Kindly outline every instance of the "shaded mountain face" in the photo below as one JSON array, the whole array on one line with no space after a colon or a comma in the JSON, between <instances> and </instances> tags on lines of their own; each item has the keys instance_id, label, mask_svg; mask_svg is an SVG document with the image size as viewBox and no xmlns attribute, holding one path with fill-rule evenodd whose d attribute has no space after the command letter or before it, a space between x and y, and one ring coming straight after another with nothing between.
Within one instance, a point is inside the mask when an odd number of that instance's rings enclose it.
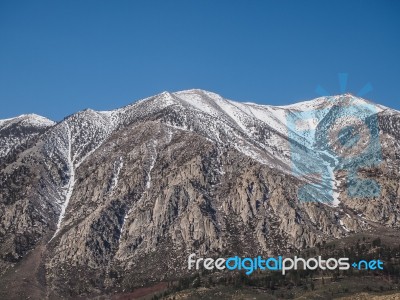
<instances>
[{"instance_id":1,"label":"shaded mountain face","mask_svg":"<svg viewBox=\"0 0 400 300\"><path fill-rule=\"evenodd\" d=\"M350 95L325 97L288 106L280 107L234 102L208 91L190 90L173 93L162 93L117 110L104 112L86 110L68 117L56 124L44 118L31 115L0 121L0 262L4 274L36 248L42 250L40 265L43 285L47 287L47 295L55 298L62 293L73 295L111 289L121 290L146 282L180 277L187 273L187 258L190 253L207 256L226 255L278 255L380 226L399 228L400 205L400 113Z\"/></svg>"}]
</instances>

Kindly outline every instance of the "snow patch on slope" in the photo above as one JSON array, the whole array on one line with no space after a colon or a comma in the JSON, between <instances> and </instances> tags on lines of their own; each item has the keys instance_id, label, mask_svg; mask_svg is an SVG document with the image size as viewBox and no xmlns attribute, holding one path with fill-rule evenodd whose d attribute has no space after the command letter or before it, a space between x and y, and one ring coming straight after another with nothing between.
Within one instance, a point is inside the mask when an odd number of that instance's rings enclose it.
<instances>
[{"instance_id":1,"label":"snow patch on slope","mask_svg":"<svg viewBox=\"0 0 400 300\"><path fill-rule=\"evenodd\" d=\"M123 159L121 156L114 164L113 168L113 172L110 186L108 190L111 191L118 185L119 175L123 166Z\"/></svg>"},{"instance_id":2,"label":"snow patch on slope","mask_svg":"<svg viewBox=\"0 0 400 300\"><path fill-rule=\"evenodd\" d=\"M146 189L149 189L151 185L151 173L154 167L156 159L157 159L157 150L156 152L157 141L153 141L151 148L151 155L149 169L147 173L147 176Z\"/></svg>"},{"instance_id":3,"label":"snow patch on slope","mask_svg":"<svg viewBox=\"0 0 400 300\"><path fill-rule=\"evenodd\" d=\"M75 183L75 168L72 157L72 135L71 130L68 124L69 123L66 123L68 138L68 155L67 157L69 173L69 181L67 185L64 189L65 189L65 198L64 202L61 206L61 211L58 220L57 224L57 228L53 236L50 240L51 241L58 233L61 227L61 224L64 218L66 210L73 192Z\"/></svg>"},{"instance_id":4,"label":"snow patch on slope","mask_svg":"<svg viewBox=\"0 0 400 300\"><path fill-rule=\"evenodd\" d=\"M140 201L144 198L151 186L151 173L155 165L155 163L157 159L157 141L155 140L153 141L152 141L148 147L150 158L148 169L146 173L147 179L145 184L145 188L139 200ZM131 207L125 215L123 220L122 223L118 240L118 245L119 245L126 225L125 225L132 211L135 207Z\"/></svg>"}]
</instances>

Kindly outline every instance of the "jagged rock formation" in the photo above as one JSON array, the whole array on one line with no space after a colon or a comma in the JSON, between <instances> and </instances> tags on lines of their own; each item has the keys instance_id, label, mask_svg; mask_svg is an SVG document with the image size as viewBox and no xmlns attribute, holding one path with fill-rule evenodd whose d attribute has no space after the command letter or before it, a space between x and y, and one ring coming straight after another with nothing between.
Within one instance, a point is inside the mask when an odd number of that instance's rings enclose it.
<instances>
[{"instance_id":1,"label":"jagged rock formation","mask_svg":"<svg viewBox=\"0 0 400 300\"><path fill-rule=\"evenodd\" d=\"M32 249L43 248L41 265L43 285L47 287L47 296L54 299L67 292L73 295L128 288L146 281L156 281L185 274L187 255L193 252L206 256L233 254L238 255L281 254L378 226L399 227L400 205L400 150L399 139L400 113L349 95L326 97L285 107L277 107L229 101L216 94L199 90L191 90L174 93L165 93L139 101L129 106L109 112L83 111L68 117L56 124L44 118L31 115L0 121L0 179L0 261L4 275ZM380 145L350 160L342 159L350 148L338 143L347 133L335 127L339 116L346 116L350 105L356 106L356 114L363 124L374 124ZM373 179L379 184L379 193L369 197L355 197L349 194L349 171L355 164L379 155L378 163L361 167L356 176ZM307 202L301 199L299 192L305 184L313 184L312 190L306 190ZM324 175L316 179L312 165L319 165ZM354 129L364 126L356 122ZM296 128L287 125L292 121ZM294 161L293 155L302 158Z\"/></svg>"}]
</instances>

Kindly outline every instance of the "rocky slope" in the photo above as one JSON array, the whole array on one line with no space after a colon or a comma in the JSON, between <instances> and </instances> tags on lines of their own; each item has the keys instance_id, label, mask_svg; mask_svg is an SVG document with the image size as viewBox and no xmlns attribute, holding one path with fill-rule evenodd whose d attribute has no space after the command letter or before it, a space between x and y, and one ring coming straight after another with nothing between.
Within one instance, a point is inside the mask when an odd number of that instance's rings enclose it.
<instances>
[{"instance_id":1,"label":"rocky slope","mask_svg":"<svg viewBox=\"0 0 400 300\"><path fill-rule=\"evenodd\" d=\"M0 179L0 254L3 280L34 249L41 247L41 281L49 298L127 289L147 282L179 277L185 274L187 255L193 252L206 256L233 254L244 255L281 254L379 226L398 228L400 212L400 148L399 141L400 113L349 95L325 97L284 107L277 107L230 101L208 91L190 90L173 93L166 92L113 111L101 112L86 110L68 117L56 124L39 116L26 116L0 121Z\"/></svg>"}]
</instances>

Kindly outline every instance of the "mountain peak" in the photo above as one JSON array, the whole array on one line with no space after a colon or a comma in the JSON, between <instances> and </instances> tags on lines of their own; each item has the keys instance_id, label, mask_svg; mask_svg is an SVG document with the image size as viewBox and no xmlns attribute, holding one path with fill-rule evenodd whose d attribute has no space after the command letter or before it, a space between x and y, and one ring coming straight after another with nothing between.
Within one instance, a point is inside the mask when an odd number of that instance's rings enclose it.
<instances>
[{"instance_id":1,"label":"mountain peak","mask_svg":"<svg viewBox=\"0 0 400 300\"><path fill-rule=\"evenodd\" d=\"M209 91L194 89L177 92L164 92L112 111L99 112L88 109L77 113L50 127L25 126L23 122L54 123L38 115L25 115L2 121L11 125L0 126L0 175L2 186L0 194L2 214L6 217L0 218L0 232L4 241L0 250L0 263L13 273L25 276L24 272L14 272L14 266L22 265L21 270L39 255L38 266L30 269L40 270L54 298L60 298L64 295L77 295L82 291L98 291L114 281L120 289L131 288L132 278L136 283L179 278L187 253L210 257L219 255L221 250L246 256L271 255L300 251L322 243L365 231L372 235L370 226L376 226L379 233L397 228L400 217L399 202L399 141L400 115L391 116L378 114L380 147L374 147L374 153L379 150L383 155L371 155L369 150L350 161L341 158L348 144L356 139L352 131L341 131L342 122L331 108L344 101L367 102L350 94L323 97L285 107L234 102ZM365 190L382 190L381 195L362 200ZM75 273L94 279L77 286ZM368 160L370 156L379 156L379 164L357 165ZM364 149L364 135L360 132L360 139L354 142L358 149ZM350 184L357 187L351 191L357 198L353 201L350 194ZM161 262L170 261L167 271ZM369 114L360 114L364 121ZM372 179L380 185L371 185Z\"/></svg>"},{"instance_id":2,"label":"mountain peak","mask_svg":"<svg viewBox=\"0 0 400 300\"><path fill-rule=\"evenodd\" d=\"M360 97L354 95L350 93L344 93L346 94L341 94L329 96L325 96L319 97L315 99L304 101L299 102L292 104L281 106L277 106L285 109L305 111L310 110L316 110L328 108L332 107L336 105L346 106L351 105L358 105L374 107L377 112L387 109L387 107L377 104L373 102Z\"/></svg>"},{"instance_id":3,"label":"mountain peak","mask_svg":"<svg viewBox=\"0 0 400 300\"><path fill-rule=\"evenodd\" d=\"M20 123L24 125L29 125L37 127L46 127L51 126L55 124L55 122L49 119L39 115L35 114L23 114L16 117L5 119L0 120L0 125L1 127L6 126L11 124Z\"/></svg>"}]
</instances>

